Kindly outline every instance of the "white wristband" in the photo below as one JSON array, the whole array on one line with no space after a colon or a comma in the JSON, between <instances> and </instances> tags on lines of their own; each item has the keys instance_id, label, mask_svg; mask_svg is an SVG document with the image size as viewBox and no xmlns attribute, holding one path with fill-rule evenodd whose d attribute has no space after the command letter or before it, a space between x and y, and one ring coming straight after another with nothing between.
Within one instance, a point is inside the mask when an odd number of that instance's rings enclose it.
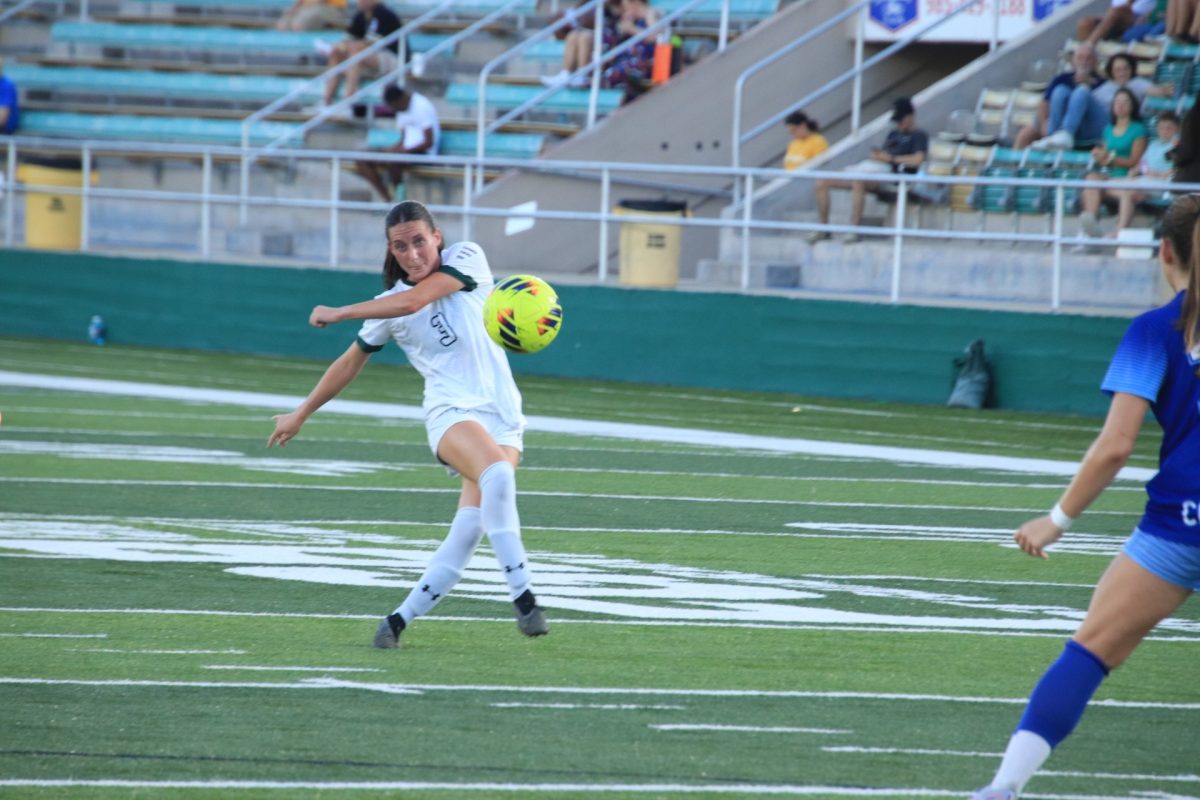
<instances>
[{"instance_id":1,"label":"white wristband","mask_svg":"<svg viewBox=\"0 0 1200 800\"><path fill-rule=\"evenodd\" d=\"M1049 513L1049 517L1054 525L1064 531L1068 531L1076 519L1068 516L1062 509L1060 504L1056 503Z\"/></svg>"}]
</instances>

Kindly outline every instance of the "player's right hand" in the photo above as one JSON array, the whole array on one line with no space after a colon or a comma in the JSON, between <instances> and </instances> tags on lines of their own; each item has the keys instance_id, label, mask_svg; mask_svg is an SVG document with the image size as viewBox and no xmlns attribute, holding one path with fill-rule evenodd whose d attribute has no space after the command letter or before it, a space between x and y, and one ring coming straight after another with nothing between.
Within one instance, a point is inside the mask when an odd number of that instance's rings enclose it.
<instances>
[{"instance_id":1,"label":"player's right hand","mask_svg":"<svg viewBox=\"0 0 1200 800\"><path fill-rule=\"evenodd\" d=\"M268 448L276 444L283 446L297 435L304 421L295 411L285 414L273 416L276 426L267 443Z\"/></svg>"}]
</instances>

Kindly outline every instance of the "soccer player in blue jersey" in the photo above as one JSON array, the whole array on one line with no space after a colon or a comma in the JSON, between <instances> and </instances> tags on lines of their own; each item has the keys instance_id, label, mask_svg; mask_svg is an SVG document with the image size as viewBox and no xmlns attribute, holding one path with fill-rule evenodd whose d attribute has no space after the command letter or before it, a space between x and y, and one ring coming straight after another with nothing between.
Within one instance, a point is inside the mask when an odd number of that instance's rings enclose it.
<instances>
[{"instance_id":1,"label":"soccer player in blue jersey","mask_svg":"<svg viewBox=\"0 0 1200 800\"><path fill-rule=\"evenodd\" d=\"M1148 407L1163 429L1159 471L1147 485L1148 503L1137 527L1099 581L1082 624L1035 688L991 784L973 795L973 800L1014 800L1057 745L1072 732L1101 681L1124 661L1158 623L1169 616L1200 586L1200 376L1200 195L1178 197L1164 216L1160 260L1164 276L1177 295L1168 304L1134 318L1115 354L1101 388L1113 398L1103 428L1085 455L1078 472L1049 514L1026 522L1015 534L1015 540L1027 554L1046 559L1045 551L1104 490L1131 455Z\"/></svg>"}]
</instances>

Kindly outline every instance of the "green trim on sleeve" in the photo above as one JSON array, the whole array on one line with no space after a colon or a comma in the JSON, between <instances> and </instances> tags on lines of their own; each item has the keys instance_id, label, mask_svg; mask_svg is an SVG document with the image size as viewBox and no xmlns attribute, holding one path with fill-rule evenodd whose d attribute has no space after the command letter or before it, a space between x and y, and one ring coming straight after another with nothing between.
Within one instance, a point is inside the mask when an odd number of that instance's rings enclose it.
<instances>
[{"instance_id":1,"label":"green trim on sleeve","mask_svg":"<svg viewBox=\"0 0 1200 800\"><path fill-rule=\"evenodd\" d=\"M445 273L453 277L463 283L463 291L473 291L478 285L475 279L461 272L455 268L447 265L442 265L438 271Z\"/></svg>"},{"instance_id":2,"label":"green trim on sleeve","mask_svg":"<svg viewBox=\"0 0 1200 800\"><path fill-rule=\"evenodd\" d=\"M373 345L366 342L360 337L356 337L356 343L362 351L369 354L378 352L383 349L383 345Z\"/></svg>"}]
</instances>

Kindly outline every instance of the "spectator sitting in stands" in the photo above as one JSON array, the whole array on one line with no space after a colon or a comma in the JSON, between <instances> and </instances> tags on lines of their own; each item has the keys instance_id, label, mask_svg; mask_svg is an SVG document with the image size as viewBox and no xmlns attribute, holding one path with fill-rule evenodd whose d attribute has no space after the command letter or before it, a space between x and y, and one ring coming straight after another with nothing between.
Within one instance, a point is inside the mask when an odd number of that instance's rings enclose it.
<instances>
[{"instance_id":1,"label":"spectator sitting in stands","mask_svg":"<svg viewBox=\"0 0 1200 800\"><path fill-rule=\"evenodd\" d=\"M346 0L296 0L293 4L283 12L276 25L276 29L282 31L311 31L327 29L341 29L346 25L347 4Z\"/></svg>"},{"instance_id":2,"label":"spectator sitting in stands","mask_svg":"<svg viewBox=\"0 0 1200 800\"><path fill-rule=\"evenodd\" d=\"M1165 32L1167 36L1184 42L1195 43L1200 39L1200 0L1169 0L1166 15Z\"/></svg>"},{"instance_id":3,"label":"spectator sitting in stands","mask_svg":"<svg viewBox=\"0 0 1200 800\"><path fill-rule=\"evenodd\" d=\"M784 121L791 137L784 157L783 168L787 170L794 170L828 149L828 142L818 131L818 123L806 115L803 111L798 110L790 113Z\"/></svg>"},{"instance_id":4,"label":"spectator sitting in stands","mask_svg":"<svg viewBox=\"0 0 1200 800\"><path fill-rule=\"evenodd\" d=\"M388 84L383 93L384 103L394 115L394 124L399 137L396 144L383 149L383 152L436 155L440 140L440 123L435 106L428 98L419 93L394 84ZM402 201L406 193L404 186L405 171L410 165L400 163L363 160L355 163L355 170L369 182L385 202Z\"/></svg>"},{"instance_id":5,"label":"spectator sitting in stands","mask_svg":"<svg viewBox=\"0 0 1200 800\"><path fill-rule=\"evenodd\" d=\"M1193 105L1183 119L1178 144L1173 154L1174 173L1172 180L1179 183L1192 184L1200 184L1200 103Z\"/></svg>"},{"instance_id":6,"label":"spectator sitting in stands","mask_svg":"<svg viewBox=\"0 0 1200 800\"><path fill-rule=\"evenodd\" d=\"M368 48L372 44L401 28L400 18L379 0L356 0L358 9L347 28L348 38L334 45L328 56L329 67L335 66ZM345 81L345 96L350 96L357 92L364 71L377 75L384 75L395 70L398 62L399 40L362 60L352 65L344 74L330 78L326 83L323 102L325 106L331 105L344 75Z\"/></svg>"},{"instance_id":7,"label":"spectator sitting in stands","mask_svg":"<svg viewBox=\"0 0 1200 800\"><path fill-rule=\"evenodd\" d=\"M889 174L901 172L910 174L918 172L926 157L928 149L928 135L916 126L916 112L910 98L902 97L894 100L892 118L895 126L888 134L881 148L872 150L869 158L846 168L846 172L861 173ZM821 179L817 181L815 190L819 220L823 224L828 224L830 207L829 193L830 189L849 189L852 194L851 224L857 226L861 224L866 191L875 187L877 182L854 179L848 180ZM810 244L830 238L829 232L816 231L807 235L806 239ZM860 236L854 232L843 235L842 242L849 243L860 241Z\"/></svg>"},{"instance_id":8,"label":"spectator sitting in stands","mask_svg":"<svg viewBox=\"0 0 1200 800\"><path fill-rule=\"evenodd\" d=\"M3 74L3 59L0 59L0 134L13 134L19 126L19 93L15 84L12 80Z\"/></svg>"},{"instance_id":9,"label":"spectator sitting in stands","mask_svg":"<svg viewBox=\"0 0 1200 800\"><path fill-rule=\"evenodd\" d=\"M1056 76L1046 88L1043 100L1039 105L1037 122L1020 129L1013 146L1019 149L1031 146L1043 148L1072 149L1076 138L1094 141L1101 136L1108 119L1108 108L1093 97L1092 92L1105 81L1095 70L1096 60L1094 46L1081 43L1072 55L1073 70Z\"/></svg>"},{"instance_id":10,"label":"spectator sitting in stands","mask_svg":"<svg viewBox=\"0 0 1200 800\"><path fill-rule=\"evenodd\" d=\"M654 37L646 37L615 57L612 64L604 71L604 82L607 87L624 89L624 101L630 100L643 92L651 77L655 47ZM659 16L646 0L623 0L621 17L617 24L617 32L623 41L635 36L656 23Z\"/></svg>"},{"instance_id":11,"label":"spectator sitting in stands","mask_svg":"<svg viewBox=\"0 0 1200 800\"><path fill-rule=\"evenodd\" d=\"M543 76L540 81L547 86L558 86L567 83L574 88L583 88L590 84L590 75L581 75L572 80L571 74L592 61L594 37L594 13L577 14L573 8L563 14L570 19L570 23L555 31L556 38L564 40L562 71L553 76ZM603 6L603 27L601 31L601 41L602 51L610 50L620 42L621 37L617 30L622 10L622 0L605 0Z\"/></svg>"},{"instance_id":12,"label":"spectator sitting in stands","mask_svg":"<svg viewBox=\"0 0 1200 800\"><path fill-rule=\"evenodd\" d=\"M1147 78L1137 76L1137 60L1129 53L1118 53L1110 57L1105 67L1105 74L1109 79L1093 91L1093 98L1109 108L1117 91L1122 88L1129 88L1134 94L1140 107L1147 96L1165 97L1174 94L1174 86L1170 84L1157 85Z\"/></svg>"},{"instance_id":13,"label":"spectator sitting in stands","mask_svg":"<svg viewBox=\"0 0 1200 800\"><path fill-rule=\"evenodd\" d=\"M1107 174L1096 172L1087 174L1088 180L1103 180L1107 178L1123 178L1139 165L1147 148L1148 131L1140 116L1136 96L1129 88L1120 88L1112 100L1111 111L1113 122L1104 128L1103 142L1092 150L1093 163L1107 167ZM1082 212L1080 216L1081 228L1088 238L1099 238L1102 234L1097 217L1103 197L1118 199L1120 206L1118 230L1128 226L1132 219L1135 203L1125 199L1133 191L1089 188L1081 192Z\"/></svg>"},{"instance_id":14,"label":"spectator sitting in stands","mask_svg":"<svg viewBox=\"0 0 1200 800\"><path fill-rule=\"evenodd\" d=\"M1084 16L1077 23L1076 39L1094 45L1103 39L1110 38L1130 43L1149 36L1161 34L1166 27L1166 0L1111 0L1111 4L1102 17Z\"/></svg>"}]
</instances>

